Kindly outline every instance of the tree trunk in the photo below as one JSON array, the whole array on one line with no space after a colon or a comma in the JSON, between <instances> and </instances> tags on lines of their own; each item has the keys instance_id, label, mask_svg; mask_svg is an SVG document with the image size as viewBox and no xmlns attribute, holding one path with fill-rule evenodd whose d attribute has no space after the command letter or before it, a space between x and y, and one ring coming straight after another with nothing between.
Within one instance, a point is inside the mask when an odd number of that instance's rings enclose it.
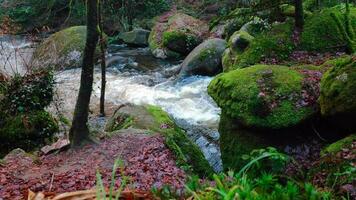
<instances>
[{"instance_id":1,"label":"tree trunk","mask_svg":"<svg viewBox=\"0 0 356 200\"><path fill-rule=\"evenodd\" d=\"M105 39L103 34L103 30L102 11L102 4L101 2L99 3L98 20L100 28L100 40L101 58L101 82L101 87L100 106L100 115L104 117L105 115L105 99L106 81L106 71L105 44Z\"/></svg>"},{"instance_id":2,"label":"tree trunk","mask_svg":"<svg viewBox=\"0 0 356 200\"><path fill-rule=\"evenodd\" d=\"M76 147L86 142L90 141L89 136L89 129L87 125L89 112L89 106L93 83L94 56L96 47L98 40L99 35L97 29L98 24L97 5L97 0L87 0L87 33L86 44L84 52L82 67L80 87L73 118L72 126L69 134L71 142L72 147Z\"/></svg>"},{"instance_id":3,"label":"tree trunk","mask_svg":"<svg viewBox=\"0 0 356 200\"><path fill-rule=\"evenodd\" d=\"M298 30L302 30L304 25L304 16L303 5L303 1L301 0L294 0L295 4L295 26Z\"/></svg>"}]
</instances>

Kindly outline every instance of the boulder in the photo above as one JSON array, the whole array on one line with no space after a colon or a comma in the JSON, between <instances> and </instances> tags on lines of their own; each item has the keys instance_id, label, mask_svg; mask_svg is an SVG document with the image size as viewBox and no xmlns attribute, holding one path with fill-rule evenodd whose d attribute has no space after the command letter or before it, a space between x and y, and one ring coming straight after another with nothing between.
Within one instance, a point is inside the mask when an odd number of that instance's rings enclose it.
<instances>
[{"instance_id":1,"label":"boulder","mask_svg":"<svg viewBox=\"0 0 356 200\"><path fill-rule=\"evenodd\" d=\"M150 34L149 39L149 46L152 52L156 57L161 58L175 58L188 55L191 51L203 41L208 35L209 31L208 27L206 23L188 15L180 13L174 13L170 12L163 15L158 19Z\"/></svg>"},{"instance_id":2,"label":"boulder","mask_svg":"<svg viewBox=\"0 0 356 200\"><path fill-rule=\"evenodd\" d=\"M334 62L330 63L332 66L323 76L321 83L320 97L319 100L321 111L322 116L326 118L331 118L330 122L339 125L344 128L349 129L356 130L356 126L354 122L356 115L356 90L355 86L356 82L356 56L351 56L347 59L339 59L338 62Z\"/></svg>"},{"instance_id":3,"label":"boulder","mask_svg":"<svg viewBox=\"0 0 356 200\"><path fill-rule=\"evenodd\" d=\"M127 44L132 46L143 47L148 46L148 39L150 32L150 31L142 29L135 29L129 32L125 32L120 34L119 37L122 40Z\"/></svg>"},{"instance_id":4,"label":"boulder","mask_svg":"<svg viewBox=\"0 0 356 200\"><path fill-rule=\"evenodd\" d=\"M249 32L243 31L238 31L234 33L229 40L229 48L230 46L231 50L236 51L243 52L250 44L253 40L255 38L248 33Z\"/></svg>"},{"instance_id":5,"label":"boulder","mask_svg":"<svg viewBox=\"0 0 356 200\"><path fill-rule=\"evenodd\" d=\"M191 165L193 172L203 176L211 175L213 172L211 167L198 146L190 140L185 132L177 126L167 113L160 108L155 106L145 106L125 105L121 105L114 114L108 121L106 125L106 131L110 131L110 132L128 128L143 129L149 134L152 133L158 133L165 137L165 142L168 148L175 154L178 164L182 166Z\"/></svg>"},{"instance_id":6,"label":"boulder","mask_svg":"<svg viewBox=\"0 0 356 200\"><path fill-rule=\"evenodd\" d=\"M270 30L263 32L263 34L252 33L259 29L259 24L249 23L245 25L229 39L229 49L224 53L223 58L223 69L225 73L232 70L246 67L260 63L275 63L278 61L284 60L289 57L294 48L294 45L290 37L292 33L293 28L293 24L288 22L284 22L286 23L273 24Z\"/></svg>"},{"instance_id":7,"label":"boulder","mask_svg":"<svg viewBox=\"0 0 356 200\"><path fill-rule=\"evenodd\" d=\"M318 94L312 94L308 89L308 81L304 81L306 77L301 73L284 66L266 65L257 65L246 68L236 70L218 75L210 84L208 88L208 92L223 111L224 109L229 117L236 119L239 124L244 127L268 130L283 129L292 127L302 123L307 119L311 117L317 112L316 107L316 101L317 97L311 98L309 97Z\"/></svg>"},{"instance_id":8,"label":"boulder","mask_svg":"<svg viewBox=\"0 0 356 200\"><path fill-rule=\"evenodd\" d=\"M52 68L57 70L75 67L80 67L82 62L83 56L86 40L86 26L74 26L76 27L71 27L58 32L52 35L48 38L43 41L36 49L33 54L31 61L32 66L36 69L45 69ZM97 48L96 58L98 58L100 50Z\"/></svg>"},{"instance_id":9,"label":"boulder","mask_svg":"<svg viewBox=\"0 0 356 200\"><path fill-rule=\"evenodd\" d=\"M345 5L339 5L331 8L326 8L319 11L314 12L312 16L306 18L304 28L300 40L300 47L304 50L310 51L323 52L339 50L339 51L344 50L345 45L348 39L344 37L344 32L339 30L336 20L331 16L334 15L339 18L344 30L345 28L344 23L344 19ZM350 4L350 26L355 33L356 30L356 7Z\"/></svg>"},{"instance_id":10,"label":"boulder","mask_svg":"<svg viewBox=\"0 0 356 200\"><path fill-rule=\"evenodd\" d=\"M182 68L179 76L195 75L199 75L214 76L222 71L222 66L221 61L223 52L226 48L226 41L221 39L209 39L204 42L194 49L187 57L182 64Z\"/></svg>"}]
</instances>

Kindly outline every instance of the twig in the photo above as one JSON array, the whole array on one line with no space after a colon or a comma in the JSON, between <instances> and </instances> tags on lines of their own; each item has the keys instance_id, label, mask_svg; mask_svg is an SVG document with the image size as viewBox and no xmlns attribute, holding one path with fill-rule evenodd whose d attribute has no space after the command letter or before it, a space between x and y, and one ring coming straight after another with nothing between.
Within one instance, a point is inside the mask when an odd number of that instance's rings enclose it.
<instances>
[{"instance_id":1,"label":"twig","mask_svg":"<svg viewBox=\"0 0 356 200\"><path fill-rule=\"evenodd\" d=\"M51 182L50 183L49 192L51 192L53 184L54 178L54 173L52 173Z\"/></svg>"}]
</instances>

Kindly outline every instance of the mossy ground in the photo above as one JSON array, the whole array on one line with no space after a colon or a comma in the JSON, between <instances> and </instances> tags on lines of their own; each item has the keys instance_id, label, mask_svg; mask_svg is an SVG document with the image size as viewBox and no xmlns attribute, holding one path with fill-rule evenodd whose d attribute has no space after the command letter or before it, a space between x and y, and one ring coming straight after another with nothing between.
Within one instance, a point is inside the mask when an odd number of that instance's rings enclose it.
<instances>
[{"instance_id":1,"label":"mossy ground","mask_svg":"<svg viewBox=\"0 0 356 200\"><path fill-rule=\"evenodd\" d=\"M244 126L258 128L279 129L297 125L312 115L313 112L311 108L298 106L301 96L302 84L303 76L295 71L283 66L277 66L258 65L250 67L236 70L217 76L209 85L208 91L215 101L230 117L235 118Z\"/></svg>"}]
</instances>

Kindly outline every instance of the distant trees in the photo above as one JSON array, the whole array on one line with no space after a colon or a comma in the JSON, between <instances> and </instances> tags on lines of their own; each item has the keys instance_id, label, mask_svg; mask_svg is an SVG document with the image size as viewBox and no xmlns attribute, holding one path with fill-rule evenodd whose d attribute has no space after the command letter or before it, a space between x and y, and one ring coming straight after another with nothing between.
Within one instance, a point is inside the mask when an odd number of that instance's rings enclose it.
<instances>
[{"instance_id":1,"label":"distant trees","mask_svg":"<svg viewBox=\"0 0 356 200\"><path fill-rule=\"evenodd\" d=\"M98 9L97 0L87 0L87 33L86 44L84 52L82 67L81 79L79 92L78 97L75 108L72 125L69 136L70 134L71 145L74 147L79 146L84 143L90 141L89 134L89 129L87 124L88 120L90 98L92 93L93 80L94 64L94 55L97 43L99 38L98 28Z\"/></svg>"}]
</instances>

